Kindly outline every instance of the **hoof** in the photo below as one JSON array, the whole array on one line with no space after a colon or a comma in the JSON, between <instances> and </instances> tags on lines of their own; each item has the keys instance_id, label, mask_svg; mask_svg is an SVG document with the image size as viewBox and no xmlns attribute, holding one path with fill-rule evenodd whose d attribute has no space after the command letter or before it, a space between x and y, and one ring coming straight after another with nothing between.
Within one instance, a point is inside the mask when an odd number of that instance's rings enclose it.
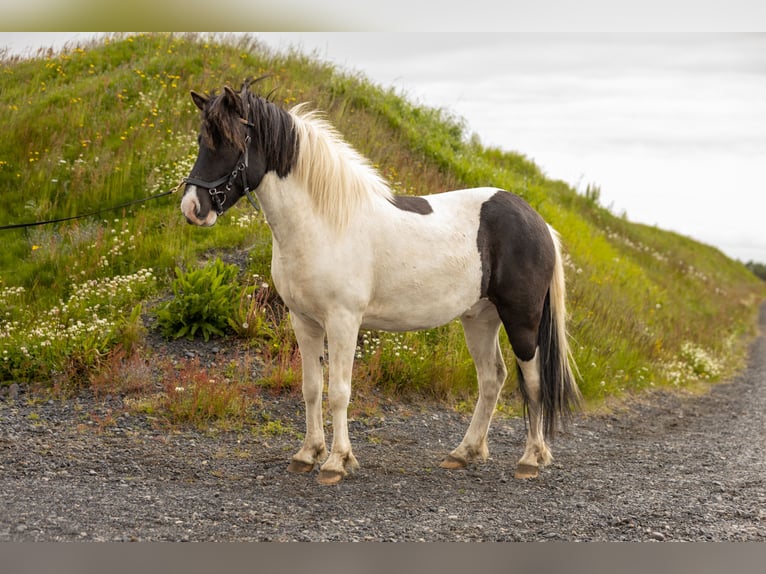
<instances>
[{"instance_id":1,"label":"hoof","mask_svg":"<svg viewBox=\"0 0 766 574\"><path fill-rule=\"evenodd\" d=\"M332 485L337 484L341 482L345 476L344 472L329 470L320 470L317 480L318 483L322 485Z\"/></svg>"},{"instance_id":2,"label":"hoof","mask_svg":"<svg viewBox=\"0 0 766 574\"><path fill-rule=\"evenodd\" d=\"M527 464L519 463L517 466L516 471L514 477L517 479L528 479L535 478L539 476L539 467Z\"/></svg>"},{"instance_id":3,"label":"hoof","mask_svg":"<svg viewBox=\"0 0 766 574\"><path fill-rule=\"evenodd\" d=\"M461 469L466 468L467 464L466 461L453 456L450 454L445 457L445 459L440 463L440 467L445 469L452 470Z\"/></svg>"},{"instance_id":4,"label":"hoof","mask_svg":"<svg viewBox=\"0 0 766 574\"><path fill-rule=\"evenodd\" d=\"M315 466L315 463L306 463L306 462L293 459L290 463L287 470L292 473L299 474L306 474L312 472Z\"/></svg>"}]
</instances>

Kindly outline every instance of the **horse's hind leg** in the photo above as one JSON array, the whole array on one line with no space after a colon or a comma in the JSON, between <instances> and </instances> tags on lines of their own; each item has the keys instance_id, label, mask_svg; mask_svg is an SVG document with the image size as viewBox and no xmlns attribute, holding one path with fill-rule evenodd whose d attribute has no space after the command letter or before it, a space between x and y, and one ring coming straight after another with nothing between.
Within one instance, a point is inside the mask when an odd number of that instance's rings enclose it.
<instances>
[{"instance_id":1,"label":"horse's hind leg","mask_svg":"<svg viewBox=\"0 0 766 574\"><path fill-rule=\"evenodd\" d=\"M492 416L507 373L498 342L498 333L501 322L494 306L487 306L476 315L468 314L461 317L468 349L475 363L479 388L479 397L468 429L460 445L448 455L441 464L441 467L451 469L464 467L473 460L486 460L488 456L487 436Z\"/></svg>"},{"instance_id":2,"label":"horse's hind leg","mask_svg":"<svg viewBox=\"0 0 766 574\"><path fill-rule=\"evenodd\" d=\"M539 475L539 467L549 464L552 460L552 456L544 438L542 406L539 347L530 361L524 361L517 358L520 376L519 384L525 397L528 417L528 424L526 448L523 455L517 464L515 478L533 478Z\"/></svg>"}]
</instances>

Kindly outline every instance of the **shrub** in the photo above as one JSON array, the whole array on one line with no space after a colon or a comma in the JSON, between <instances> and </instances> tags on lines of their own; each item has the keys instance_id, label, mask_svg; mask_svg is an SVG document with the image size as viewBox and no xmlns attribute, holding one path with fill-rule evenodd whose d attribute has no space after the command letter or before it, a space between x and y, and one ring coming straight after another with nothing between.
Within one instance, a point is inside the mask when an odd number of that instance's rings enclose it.
<instances>
[{"instance_id":1,"label":"shrub","mask_svg":"<svg viewBox=\"0 0 766 574\"><path fill-rule=\"evenodd\" d=\"M233 317L239 298L237 293L239 288L236 279L239 269L235 264L223 264L219 257L202 268L184 272L179 267L175 268L176 278L171 286L175 297L157 310L158 323L164 337L177 339L183 337L193 339L199 332L207 342L211 335L223 335L229 324L229 320Z\"/></svg>"},{"instance_id":2,"label":"shrub","mask_svg":"<svg viewBox=\"0 0 766 574\"><path fill-rule=\"evenodd\" d=\"M254 281L252 285L248 285L242 288L237 298L237 303L233 309L233 316L228 320L230 328L240 337L256 340L260 339L271 340L275 335L273 326L277 321L274 309L270 303L271 293L268 283L264 282L258 274L253 276Z\"/></svg>"},{"instance_id":3,"label":"shrub","mask_svg":"<svg viewBox=\"0 0 766 574\"><path fill-rule=\"evenodd\" d=\"M135 303L155 291L156 281L151 269L142 269L132 274L96 279L70 285L71 296L49 309L37 310L27 303L26 291L19 287L0 288L0 309L5 308L5 314L0 317L0 381L18 380L23 381L47 380L58 375L70 378L75 375L79 376L98 364L114 346L120 345L129 353L140 344L143 334L143 325L140 318L141 306Z\"/></svg>"}]
</instances>

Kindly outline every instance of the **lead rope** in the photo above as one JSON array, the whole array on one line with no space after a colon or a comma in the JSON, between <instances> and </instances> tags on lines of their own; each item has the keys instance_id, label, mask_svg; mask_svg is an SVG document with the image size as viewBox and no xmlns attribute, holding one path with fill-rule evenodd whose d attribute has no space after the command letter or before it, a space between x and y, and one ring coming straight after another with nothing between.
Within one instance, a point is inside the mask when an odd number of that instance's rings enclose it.
<instances>
[{"instance_id":1,"label":"lead rope","mask_svg":"<svg viewBox=\"0 0 766 574\"><path fill-rule=\"evenodd\" d=\"M185 180L180 182L177 186L171 189L148 197L127 202L121 204L74 216L60 218L34 222L4 225L0 226L0 231L5 230L34 227L39 226L58 223L90 217L117 210L163 197L174 193L185 184Z\"/></svg>"}]
</instances>

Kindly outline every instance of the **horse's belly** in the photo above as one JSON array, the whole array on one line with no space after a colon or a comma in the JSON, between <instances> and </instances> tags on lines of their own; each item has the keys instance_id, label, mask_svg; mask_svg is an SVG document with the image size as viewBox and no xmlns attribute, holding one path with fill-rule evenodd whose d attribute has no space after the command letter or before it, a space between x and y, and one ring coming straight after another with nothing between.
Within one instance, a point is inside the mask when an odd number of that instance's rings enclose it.
<instances>
[{"instance_id":1,"label":"horse's belly","mask_svg":"<svg viewBox=\"0 0 766 574\"><path fill-rule=\"evenodd\" d=\"M390 314L386 313L374 313L365 315L361 326L362 329L379 330L392 332L413 331L434 328L445 324L459 316L471 306L469 305L461 308L451 307L443 307L436 309L431 309L426 312L415 309L404 309Z\"/></svg>"},{"instance_id":2,"label":"horse's belly","mask_svg":"<svg viewBox=\"0 0 766 574\"><path fill-rule=\"evenodd\" d=\"M392 331L409 331L436 327L444 324L459 316L472 307L480 297L481 267L477 257L470 261L454 261L447 263L437 270L432 267L404 269L411 272L394 273L377 283L362 320L364 328Z\"/></svg>"}]
</instances>

